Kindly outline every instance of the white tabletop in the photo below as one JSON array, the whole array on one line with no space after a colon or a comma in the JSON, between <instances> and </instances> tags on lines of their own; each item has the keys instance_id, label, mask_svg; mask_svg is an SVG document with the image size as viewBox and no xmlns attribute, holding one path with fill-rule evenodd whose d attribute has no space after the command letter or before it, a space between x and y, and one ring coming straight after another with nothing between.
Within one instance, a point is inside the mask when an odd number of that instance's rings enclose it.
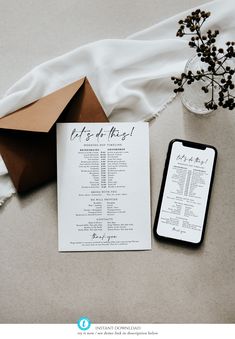
<instances>
[{"instance_id":1,"label":"white tabletop","mask_svg":"<svg viewBox=\"0 0 235 339\"><path fill-rule=\"evenodd\" d=\"M134 252L60 253L57 250L57 217L56 184L52 183L23 197L15 196L0 209L0 323L75 323L80 316L88 316L93 323L190 323L196 322L227 323L235 321L235 181L235 112L219 111L207 117L198 117L185 111L177 97L159 117L151 123L151 174L152 222L154 219L168 142L175 137L211 144L218 148L218 161L204 244L199 250L192 250L158 242L152 239L152 251ZM206 2L202 0L100 0L42 0L6 1L0 0L1 15L0 26L0 90L2 94L11 84L37 64L75 48L85 43L104 38L121 38L149 26L183 10Z\"/></svg>"}]
</instances>

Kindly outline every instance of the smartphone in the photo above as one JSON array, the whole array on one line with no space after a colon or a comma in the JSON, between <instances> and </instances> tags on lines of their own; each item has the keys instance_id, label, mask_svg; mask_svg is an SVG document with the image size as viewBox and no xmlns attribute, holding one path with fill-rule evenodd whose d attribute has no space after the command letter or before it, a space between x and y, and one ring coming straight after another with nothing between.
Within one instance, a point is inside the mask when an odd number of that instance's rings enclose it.
<instances>
[{"instance_id":1,"label":"smartphone","mask_svg":"<svg viewBox=\"0 0 235 339\"><path fill-rule=\"evenodd\" d=\"M154 234L157 239L177 242L194 246L199 246L203 241L214 175L217 156L217 151L215 147L208 145L179 139L175 139L170 142L168 149L158 203L154 226Z\"/></svg>"}]
</instances>

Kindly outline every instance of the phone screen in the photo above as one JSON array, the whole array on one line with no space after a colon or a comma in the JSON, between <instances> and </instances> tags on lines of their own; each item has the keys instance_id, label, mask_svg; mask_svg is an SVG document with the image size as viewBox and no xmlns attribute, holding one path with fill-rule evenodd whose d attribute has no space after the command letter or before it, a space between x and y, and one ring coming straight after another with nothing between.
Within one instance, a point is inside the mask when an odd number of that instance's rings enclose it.
<instances>
[{"instance_id":1,"label":"phone screen","mask_svg":"<svg viewBox=\"0 0 235 339\"><path fill-rule=\"evenodd\" d=\"M216 157L216 150L214 147L180 140L176 140L171 143L169 152L165 176L165 180L162 185L155 225L157 236L184 241L189 243L198 244L202 241L203 229L205 225L209 199L210 189L213 177L213 173Z\"/></svg>"}]
</instances>

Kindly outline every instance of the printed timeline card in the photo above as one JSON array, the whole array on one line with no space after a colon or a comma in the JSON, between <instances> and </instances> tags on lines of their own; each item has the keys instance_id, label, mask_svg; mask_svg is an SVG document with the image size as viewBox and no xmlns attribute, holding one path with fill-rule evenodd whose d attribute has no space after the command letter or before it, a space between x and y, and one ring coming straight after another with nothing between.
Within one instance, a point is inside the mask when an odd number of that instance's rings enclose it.
<instances>
[{"instance_id":1,"label":"printed timeline card","mask_svg":"<svg viewBox=\"0 0 235 339\"><path fill-rule=\"evenodd\" d=\"M59 251L97 251L130 250L151 250L151 224L150 201L150 175L149 152L149 123L139 122L137 123L57 123L57 155L58 221L58 235Z\"/></svg>"}]
</instances>

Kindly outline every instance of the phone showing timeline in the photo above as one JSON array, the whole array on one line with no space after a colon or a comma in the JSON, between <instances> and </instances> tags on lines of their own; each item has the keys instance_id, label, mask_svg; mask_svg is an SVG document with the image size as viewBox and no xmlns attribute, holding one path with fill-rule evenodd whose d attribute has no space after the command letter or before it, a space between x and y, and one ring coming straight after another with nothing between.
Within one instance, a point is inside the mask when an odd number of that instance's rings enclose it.
<instances>
[{"instance_id":1,"label":"phone showing timeline","mask_svg":"<svg viewBox=\"0 0 235 339\"><path fill-rule=\"evenodd\" d=\"M203 240L212 186L217 156L217 150L213 146L177 139L170 141L163 176L154 226L154 235L161 240L171 240L185 243L197 246L201 244Z\"/></svg>"}]
</instances>

